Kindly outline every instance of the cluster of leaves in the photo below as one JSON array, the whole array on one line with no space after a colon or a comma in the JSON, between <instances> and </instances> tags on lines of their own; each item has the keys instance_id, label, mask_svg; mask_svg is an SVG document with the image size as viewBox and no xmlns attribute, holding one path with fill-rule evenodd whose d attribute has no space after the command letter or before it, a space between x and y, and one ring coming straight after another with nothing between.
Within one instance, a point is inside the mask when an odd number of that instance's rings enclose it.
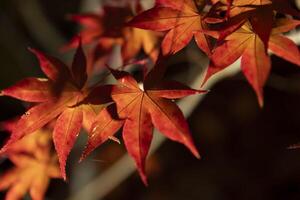
<instances>
[{"instance_id":1,"label":"cluster of leaves","mask_svg":"<svg viewBox=\"0 0 300 200\"><path fill-rule=\"evenodd\" d=\"M5 188L12 184L14 189L19 191L18 195L22 195L29 187L32 197L38 194L37 200L42 195L50 177L55 177L54 170L40 166L36 168L52 171L43 176L43 188L35 189L36 183L25 183L19 186L12 177L17 177L29 176L31 172L26 168L25 163L39 162L43 163L53 161L49 157L33 155L34 160L15 159L15 154L11 155L11 151L17 146L26 151L26 145L17 145L26 138L34 138L35 132L49 136L41 130L49 124L54 124L51 131L55 149L59 160L61 176L66 179L65 167L68 156L82 127L88 132L88 142L80 160L82 160L96 148L108 140L119 141L115 134L123 127L122 136L126 149L135 161L142 180L146 184L145 162L150 146L154 127L168 138L183 144L199 159L199 154L193 142L186 120L174 100L190 95L204 93L206 91L193 89L179 82L164 80L168 59L188 45L194 37L197 46L209 57L210 61L203 84L213 75L220 72L240 58L242 71L258 96L259 105L263 106L263 87L269 75L271 66L268 50L300 67L300 54L297 45L281 34L296 28L300 22L292 17L300 17L300 13L286 0L214 0L210 1L200 0L156 0L153 8L145 10L139 1L124 1L122 6L104 5L98 15L94 13L71 15L70 18L83 26L79 36L74 37L63 49L77 48L73 61L70 67L58 59L34 49L30 49L38 59L42 70L48 78L27 78L6 89L2 90L1 94L32 103L31 107L15 124L10 138L2 148L0 154L7 155L18 167L6 176L10 183L0 187ZM105 67L116 46L120 46L124 65L117 69ZM96 76L97 81L90 83L95 76L95 70L107 70L116 80L117 84L104 84L102 79ZM123 70L129 64L142 65L143 81L137 81L133 75ZM142 55L156 64L151 67L145 64L145 59L138 59ZM86 56L82 45L86 46Z\"/></svg>"},{"instance_id":2,"label":"cluster of leaves","mask_svg":"<svg viewBox=\"0 0 300 200\"><path fill-rule=\"evenodd\" d=\"M260 106L263 106L263 87L269 75L271 66L270 59L267 53L269 49L275 54L299 66L300 66L300 54L297 45L292 41L281 34L294 29L300 24L300 21L287 16L291 16L300 17L300 13L291 6L289 1L279 0L235 0L231 1L219 0L214 0L209 11L205 11L207 4L201 0L157 0L154 7L136 16L129 24L135 27L158 31L168 31L163 40L162 45L163 54L173 54L177 52L187 45L193 37L199 47L210 58L210 62L203 85L213 74L221 71L237 60L241 57L241 68L248 81L256 92ZM216 39L214 43L210 37Z\"/></svg>"}]
</instances>

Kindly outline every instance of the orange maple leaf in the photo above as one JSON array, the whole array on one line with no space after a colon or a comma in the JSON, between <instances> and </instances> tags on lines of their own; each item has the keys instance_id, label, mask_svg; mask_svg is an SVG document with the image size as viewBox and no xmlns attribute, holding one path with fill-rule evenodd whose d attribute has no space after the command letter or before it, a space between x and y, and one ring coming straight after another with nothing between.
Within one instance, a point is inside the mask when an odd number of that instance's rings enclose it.
<instances>
[{"instance_id":1,"label":"orange maple leaf","mask_svg":"<svg viewBox=\"0 0 300 200\"><path fill-rule=\"evenodd\" d=\"M33 200L42 200L49 184L50 178L61 178L57 157L51 155L51 131L46 129L40 129L31 134L26 136L10 146L6 153L15 166L0 176L0 190L8 190L6 197L7 200L15 200L20 199L29 191L30 195ZM17 122L16 120L3 122L1 127L8 131L12 131Z\"/></svg>"},{"instance_id":2,"label":"orange maple leaf","mask_svg":"<svg viewBox=\"0 0 300 200\"><path fill-rule=\"evenodd\" d=\"M38 159L25 155L14 155L8 156L15 166L14 168L7 171L7 172L0 176L0 190L4 190L9 189L6 195L6 199L11 200L16 200L20 199L29 191L30 195L33 200L40 200L44 199L44 195L48 187L50 178L61 178L60 172L56 157L49 158L47 154L44 153L43 159Z\"/></svg>"}]
</instances>

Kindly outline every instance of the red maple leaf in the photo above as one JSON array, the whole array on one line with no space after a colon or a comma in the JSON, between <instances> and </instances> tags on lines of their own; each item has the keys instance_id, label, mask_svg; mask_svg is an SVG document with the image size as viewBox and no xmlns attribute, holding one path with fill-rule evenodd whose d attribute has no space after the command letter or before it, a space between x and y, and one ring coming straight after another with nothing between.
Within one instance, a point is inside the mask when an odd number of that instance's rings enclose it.
<instances>
[{"instance_id":1,"label":"red maple leaf","mask_svg":"<svg viewBox=\"0 0 300 200\"><path fill-rule=\"evenodd\" d=\"M83 154L82 159L97 147L109 139L114 139L114 135L123 125L123 137L127 151L134 159L140 175L144 183L147 184L145 172L145 160L148 153L152 137L153 127L157 128L163 134L170 139L184 144L198 159L199 157L198 152L193 144L188 125L184 118L183 114L177 106L172 100L184 97L190 95L202 93L203 91L192 89L176 81L164 82L157 81L157 76L150 72L146 77L144 81L144 86L142 89L137 81L127 72L114 70L110 70L120 85L113 86L111 94L113 100L115 101L116 105L112 105L101 111L98 116L89 135L88 144Z\"/></svg>"},{"instance_id":2,"label":"red maple leaf","mask_svg":"<svg viewBox=\"0 0 300 200\"><path fill-rule=\"evenodd\" d=\"M88 67L93 68L95 64L99 63L100 59L110 54L114 46L119 45L121 46L121 53L124 62L127 62L137 56L143 50L151 59L155 61L158 55L158 49L159 35L151 31L130 27L126 26L126 22L133 17L133 12L128 2L125 7L107 6L106 4L103 8L103 12L99 14L80 14L71 16L72 20L82 25L83 29L79 32L83 40L83 44L91 45L90 52L92 56ZM64 48L74 48L75 44L74 40L73 40ZM133 4L137 7L136 10L140 9L138 4Z\"/></svg>"},{"instance_id":3,"label":"red maple leaf","mask_svg":"<svg viewBox=\"0 0 300 200\"><path fill-rule=\"evenodd\" d=\"M88 96L90 89L87 85L86 58L81 46L81 42L79 42L79 46L74 57L71 71L65 64L53 57L46 55L39 51L30 49L39 59L41 68L49 79L27 78L8 88L2 91L2 95L10 96L25 101L37 103L24 114L17 123L13 130L12 134L5 146L0 150L3 154L10 146L23 137L43 127L48 123L57 118L54 128L53 137L55 148L58 154L62 175L66 180L65 168L67 157L71 150L80 131L83 124L88 126L93 122L96 112L93 106L82 101Z\"/></svg>"},{"instance_id":4,"label":"red maple leaf","mask_svg":"<svg viewBox=\"0 0 300 200\"><path fill-rule=\"evenodd\" d=\"M204 14L199 9L199 4L196 4L194 0L156 0L155 6L151 9L145 11L140 14L134 18L129 22L130 25L138 28L147 29L157 31L168 31L164 38L162 42L162 50L164 55L171 54L175 54L186 46L192 39L194 37L197 44L200 49L208 55L210 55L212 47L208 36L203 33L207 28L207 23L203 20Z\"/></svg>"},{"instance_id":5,"label":"red maple leaf","mask_svg":"<svg viewBox=\"0 0 300 200\"><path fill-rule=\"evenodd\" d=\"M208 69L204 83L210 76L225 68L234 62L241 56L241 68L248 81L256 92L260 106L263 106L263 87L269 75L271 66L270 59L267 54L267 50L262 40L255 31L248 21L242 27L225 38L225 41L215 49L211 58L211 63ZM300 24L299 20L285 19L278 19L272 29L268 43L269 49L277 55L287 60L300 66L300 54L296 44L280 34L289 31L293 29Z\"/></svg>"},{"instance_id":6,"label":"red maple leaf","mask_svg":"<svg viewBox=\"0 0 300 200\"><path fill-rule=\"evenodd\" d=\"M213 0L212 2L214 5L214 7L218 7L219 10L223 10L230 9L228 18L229 17L233 17L237 15L241 14L245 12L254 11L263 7L265 8L269 8L277 12L284 14L286 14L299 17L300 15L299 11L298 11L292 6L291 2L284 0Z\"/></svg>"},{"instance_id":7,"label":"red maple leaf","mask_svg":"<svg viewBox=\"0 0 300 200\"><path fill-rule=\"evenodd\" d=\"M300 12L293 8L290 2L283 0L238 0L230 1L222 0L220 1L214 1L214 5L211 10L212 17L207 16L207 21L219 23L219 21L223 23L220 29L220 36L219 40L223 40L227 36L239 28L247 21L249 21L252 27L254 32L259 36L267 48L270 35L272 30L272 26L275 21L276 17L276 13L300 17ZM223 13L221 12L227 9L227 18L217 17L219 13Z\"/></svg>"}]
</instances>

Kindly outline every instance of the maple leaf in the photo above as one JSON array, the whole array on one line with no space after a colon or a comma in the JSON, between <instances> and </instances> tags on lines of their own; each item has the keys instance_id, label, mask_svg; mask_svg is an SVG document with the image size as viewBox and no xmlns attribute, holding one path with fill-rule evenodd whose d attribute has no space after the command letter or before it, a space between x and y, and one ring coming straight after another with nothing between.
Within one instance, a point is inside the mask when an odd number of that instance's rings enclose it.
<instances>
[{"instance_id":1,"label":"maple leaf","mask_svg":"<svg viewBox=\"0 0 300 200\"><path fill-rule=\"evenodd\" d=\"M81 34L83 44L89 44L96 41L102 37L105 38L112 38L119 39L122 35L122 28L125 23L127 18L131 15L131 11L129 7L120 7L104 6L102 11L98 14L94 13L78 14L72 15L70 16L71 20L76 22L82 25L84 29L80 30L80 36ZM76 38L75 36L65 48L75 48L77 43ZM113 15L114 19L109 18L108 14Z\"/></svg>"},{"instance_id":2,"label":"maple leaf","mask_svg":"<svg viewBox=\"0 0 300 200\"><path fill-rule=\"evenodd\" d=\"M222 2L224 4L230 4L232 6L258 6L263 5L272 4L272 0L230 0L232 1L226 0L214 0L212 1L214 4L218 2Z\"/></svg>"},{"instance_id":3,"label":"maple leaf","mask_svg":"<svg viewBox=\"0 0 300 200\"><path fill-rule=\"evenodd\" d=\"M199 4L195 4L195 0L156 0L155 6L151 9L145 11L140 14L132 19L129 23L129 25L139 28L152 30L157 31L168 31L164 38L162 42L162 50L164 55L171 54L175 54L186 46L192 39L194 37L197 44L200 49L208 55L211 55L211 46L209 38L205 34L203 30L207 29L207 23L201 19L205 16L198 9Z\"/></svg>"},{"instance_id":4,"label":"maple leaf","mask_svg":"<svg viewBox=\"0 0 300 200\"><path fill-rule=\"evenodd\" d=\"M214 5L215 6L222 10L228 9L228 5L229 6L230 12L230 17L231 17L235 16L244 12L253 11L257 9L263 8L269 8L277 12L284 14L286 14L299 17L300 15L299 11L293 8L291 2L284 0L230 0L232 1L224 0L214 0L212 1Z\"/></svg>"},{"instance_id":5,"label":"maple leaf","mask_svg":"<svg viewBox=\"0 0 300 200\"><path fill-rule=\"evenodd\" d=\"M141 50L141 49L153 60L151 61L156 61L159 52L158 49L159 40L159 35L154 33L151 31L141 29L137 28L127 27L123 29L123 41L121 45L121 49L122 57L125 62L136 56Z\"/></svg>"},{"instance_id":6,"label":"maple leaf","mask_svg":"<svg viewBox=\"0 0 300 200\"><path fill-rule=\"evenodd\" d=\"M148 153L152 137L153 127L157 128L163 134L170 139L184 144L198 159L200 157L197 150L193 144L189 129L182 112L172 100L184 97L190 95L202 93L203 91L192 89L176 81L158 83L157 79L151 79L157 76L150 72L146 77L144 81L144 87L142 90L137 81L128 73L123 71L119 71L111 69L113 75L120 84L112 87L111 95L116 104L111 105L100 112L90 132L87 146L82 156L81 160L97 147L109 139L115 139L114 135L123 125L123 137L127 151L134 159L140 175L144 183L147 184L145 172L145 160Z\"/></svg>"},{"instance_id":7,"label":"maple leaf","mask_svg":"<svg viewBox=\"0 0 300 200\"><path fill-rule=\"evenodd\" d=\"M83 44L94 45L91 49L92 59L89 65L93 69L93 65L99 63L99 59L110 54L114 46L119 45L121 46L121 53L124 62L127 62L137 56L142 50L154 61L156 60L159 51L157 45L159 42L159 35L153 32L126 26L126 22L134 16L132 10L129 6L128 2L125 7L118 7L105 5L103 8L103 12L99 14L85 14L73 15L71 16L72 20L84 26L80 33L83 39ZM73 48L75 45L75 40L73 40L64 48ZM133 4L137 7L140 7L139 4ZM115 16L112 19L111 16Z\"/></svg>"},{"instance_id":8,"label":"maple leaf","mask_svg":"<svg viewBox=\"0 0 300 200\"><path fill-rule=\"evenodd\" d=\"M299 50L297 46L293 41L286 37L281 34L284 33L294 29L298 26L300 25L300 20L296 20L287 18L281 18L283 19L278 19L275 23L274 27L273 27L268 45L269 49L270 50L276 55L286 60L299 66L300 66L300 54Z\"/></svg>"},{"instance_id":9,"label":"maple leaf","mask_svg":"<svg viewBox=\"0 0 300 200\"><path fill-rule=\"evenodd\" d=\"M211 63L208 69L204 82L211 76L216 73L225 68L234 62L241 56L241 68L248 81L256 92L260 106L263 106L263 87L269 75L271 66L270 59L266 52L266 48L263 42L253 29L249 22L246 23L239 29L225 38L224 43L220 45L215 49L211 58ZM297 45L287 38L280 34L295 28L300 22L299 20L288 19L284 19L279 19L275 24L270 35L270 39L268 42L269 49L277 55L287 60L300 66L300 54Z\"/></svg>"},{"instance_id":10,"label":"maple leaf","mask_svg":"<svg viewBox=\"0 0 300 200\"><path fill-rule=\"evenodd\" d=\"M207 17L206 21L213 23L224 23L221 25L219 41L221 41L227 36L239 28L247 21L249 21L255 33L260 37L267 49L270 36L272 30L272 26L275 22L276 17L277 13L299 17L300 17L300 12L294 9L289 1L281 0L241 0L229 1L222 0L220 1L214 1L215 4L211 10L210 14L211 15ZM221 12L227 9L227 18L218 17L218 13L223 13Z\"/></svg>"},{"instance_id":11,"label":"maple leaf","mask_svg":"<svg viewBox=\"0 0 300 200\"><path fill-rule=\"evenodd\" d=\"M24 154L10 155L9 158L15 166L0 176L0 190L8 190L6 195L6 199L11 200L16 200L20 199L29 191L30 195L33 200L40 200L44 199L44 195L48 187L50 178L61 178L59 168L56 157L49 157L48 153L43 152L43 156L38 159ZM37 148L36 151L40 151Z\"/></svg>"},{"instance_id":12,"label":"maple leaf","mask_svg":"<svg viewBox=\"0 0 300 200\"><path fill-rule=\"evenodd\" d=\"M86 84L87 80L86 65L86 59L79 40L79 45L74 57L71 70L63 63L54 57L48 56L39 51L30 49L39 59L41 68L49 79L27 78L8 88L3 90L2 94L26 101L39 103L27 111L18 121L9 140L1 150L2 154L15 142L26 135L36 131L44 126L48 123L57 118L54 128L53 135L53 140L59 159L62 175L66 180L65 168L67 157L71 150L80 131L82 124L89 125L92 123L96 114L93 107L89 103L80 104L88 95L90 91ZM58 89L61 90L57 96L55 91Z\"/></svg>"},{"instance_id":13,"label":"maple leaf","mask_svg":"<svg viewBox=\"0 0 300 200\"><path fill-rule=\"evenodd\" d=\"M35 150L41 148L46 149L50 149L51 133L50 129L44 128L46 129L39 129L33 133L27 135L17 142L14 143L10 145L8 151L7 149L6 153L11 154L31 154L36 157L43 157L44 152L39 150L40 151ZM0 128L7 132L12 133L18 122L19 118L13 118L15 119L8 120L0 123Z\"/></svg>"},{"instance_id":14,"label":"maple leaf","mask_svg":"<svg viewBox=\"0 0 300 200\"><path fill-rule=\"evenodd\" d=\"M29 191L30 195L33 200L42 200L49 183L50 178L61 178L60 172L57 160L57 157L50 154L51 150L51 131L47 129L40 129L26 136L9 146L8 150L6 151L8 158L12 161L15 166L0 176L0 190L8 190L5 198L11 200L20 199ZM16 119L6 121L1 123L1 128L12 133L17 123Z\"/></svg>"}]
</instances>

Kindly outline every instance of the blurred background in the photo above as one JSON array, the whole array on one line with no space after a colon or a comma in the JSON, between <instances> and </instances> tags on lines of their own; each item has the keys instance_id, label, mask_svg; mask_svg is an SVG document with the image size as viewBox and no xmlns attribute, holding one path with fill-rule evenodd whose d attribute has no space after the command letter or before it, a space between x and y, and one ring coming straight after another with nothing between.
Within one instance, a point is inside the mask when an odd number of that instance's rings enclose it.
<instances>
[{"instance_id":1,"label":"blurred background","mask_svg":"<svg viewBox=\"0 0 300 200\"><path fill-rule=\"evenodd\" d=\"M290 145L300 142L300 68L277 57L272 57L272 72L265 88L265 105L263 109L258 108L256 97L243 75L239 73L233 76L221 79L213 86L205 97L195 108L188 119L195 143L202 156L201 160L195 159L184 146L167 140L148 158L147 171L149 178L149 186L145 187L140 180L137 172L124 177L118 177L118 171L108 178L103 179L104 183L98 186L94 180L110 169L126 152L124 146L112 142L108 142L98 149L82 163L77 163L86 139L85 135L80 137L68 161L68 173L69 179L67 183L60 180L52 180L45 198L51 200L75 199L77 193L84 194L84 200L94 200L98 199L113 200L117 199L160 200L174 199L207 200L300 200L300 149L293 150L287 149ZM93 0L74 0L70 1L52 0L0 0L0 89L10 86L22 78L30 76L43 76L39 68L37 60L26 48L31 47L40 49L52 55L57 56L69 63L72 51L62 55L59 50L78 30L78 26L65 18L67 14L96 10L99 1ZM196 76L201 76L201 72L207 63L206 59L193 43L188 47L175 56L170 64L170 74L184 81L189 82L196 78L187 72L193 68L198 68ZM19 101L6 97L0 97L0 120L4 121L25 112L24 105ZM12 165L6 160L1 160L0 174ZM122 166L116 170L128 170L129 166ZM1 132L0 138L1 142L7 135ZM4 193L0 193L0 199L4 199ZM105 190L104 185L111 189ZM101 189L108 192L101 193Z\"/></svg>"}]
</instances>

